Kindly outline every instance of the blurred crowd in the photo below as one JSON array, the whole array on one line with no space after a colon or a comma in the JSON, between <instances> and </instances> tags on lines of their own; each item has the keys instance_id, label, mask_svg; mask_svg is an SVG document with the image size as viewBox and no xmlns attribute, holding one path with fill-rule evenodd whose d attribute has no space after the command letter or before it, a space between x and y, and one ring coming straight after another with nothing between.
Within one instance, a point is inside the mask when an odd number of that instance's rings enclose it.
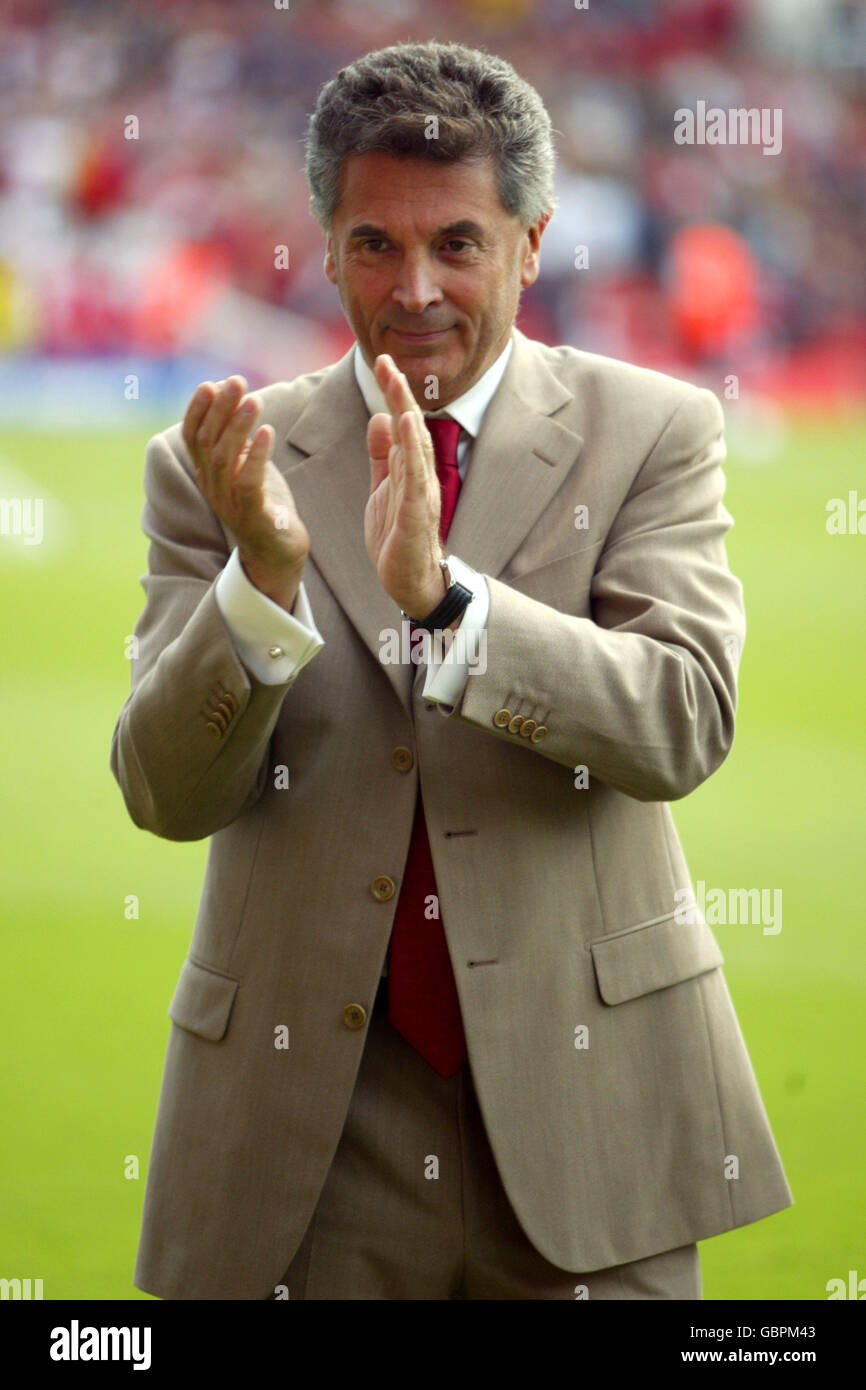
<instances>
[{"instance_id":1,"label":"blurred crowd","mask_svg":"<svg viewBox=\"0 0 866 1390\"><path fill-rule=\"evenodd\" d=\"M557 132L557 210L543 237L541 279L522 299L520 326L532 336L667 368L746 361L790 380L862 382L866 343L866 159L866 5L857 0L510 0L233 0L229 3L8 0L0 26L0 352L54 354L138 352L170 354L203 339L222 304L222 323L265 323L299 347L314 344L308 371L332 359L352 341L335 290L322 275L323 235L309 212L302 154L307 118L321 84L359 54L401 39L455 39L502 54L539 89ZM754 146L677 145L673 114L700 101L717 108L781 108L782 150L773 156Z\"/></svg>"}]
</instances>

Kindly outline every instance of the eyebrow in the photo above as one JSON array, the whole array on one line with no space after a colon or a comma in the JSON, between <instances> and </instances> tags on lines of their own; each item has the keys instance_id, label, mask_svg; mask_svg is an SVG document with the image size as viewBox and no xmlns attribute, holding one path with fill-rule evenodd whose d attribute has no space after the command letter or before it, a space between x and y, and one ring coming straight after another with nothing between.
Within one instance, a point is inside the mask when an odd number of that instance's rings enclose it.
<instances>
[{"instance_id":1,"label":"eyebrow","mask_svg":"<svg viewBox=\"0 0 866 1390\"><path fill-rule=\"evenodd\" d=\"M438 237L446 236L467 235L473 236L481 240L485 240L485 234L480 225L470 219L462 219L451 223L446 226L438 228L434 235ZM369 238L380 238L387 239L388 235L385 229L371 224L364 223L352 228L348 235L350 240Z\"/></svg>"}]
</instances>

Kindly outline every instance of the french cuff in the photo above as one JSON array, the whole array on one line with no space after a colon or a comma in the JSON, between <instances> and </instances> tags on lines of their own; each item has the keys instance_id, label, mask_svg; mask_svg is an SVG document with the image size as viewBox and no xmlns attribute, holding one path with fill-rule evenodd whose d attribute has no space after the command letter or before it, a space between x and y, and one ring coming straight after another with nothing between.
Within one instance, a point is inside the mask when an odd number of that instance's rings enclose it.
<instances>
[{"instance_id":1,"label":"french cuff","mask_svg":"<svg viewBox=\"0 0 866 1390\"><path fill-rule=\"evenodd\" d=\"M266 596L250 581L243 569L236 547L217 581L215 588L216 601L232 640L243 663L262 684L271 685L283 684L293 678L324 644L313 617L302 581L291 614Z\"/></svg>"},{"instance_id":2,"label":"french cuff","mask_svg":"<svg viewBox=\"0 0 866 1390\"><path fill-rule=\"evenodd\" d=\"M431 642L431 653L422 694L427 699L435 703L442 715L452 715L455 706L460 700L470 675L477 672L483 674L486 669L486 626L489 610L489 590L484 576L453 555L447 555L447 562L451 575L474 594L466 609L447 649L444 640Z\"/></svg>"}]
</instances>

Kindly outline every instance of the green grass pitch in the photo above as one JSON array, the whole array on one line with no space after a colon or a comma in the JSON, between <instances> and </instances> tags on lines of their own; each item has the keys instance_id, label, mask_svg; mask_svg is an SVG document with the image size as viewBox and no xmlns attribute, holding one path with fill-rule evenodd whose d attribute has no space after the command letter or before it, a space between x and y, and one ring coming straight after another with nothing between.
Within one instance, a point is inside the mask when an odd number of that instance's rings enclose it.
<instances>
[{"instance_id":1,"label":"green grass pitch","mask_svg":"<svg viewBox=\"0 0 866 1390\"><path fill-rule=\"evenodd\" d=\"M45 501L43 544L26 548L19 537L0 536L0 582L3 588L3 954L6 978L0 1099L6 1137L0 1156L0 1276L43 1278L45 1299L146 1298L131 1281L151 1135L169 1021L165 1012L191 935L207 843L174 844L140 832L130 823L108 766L110 734L130 681L123 645L141 608L146 542L139 528L144 443L161 421L129 433L7 433L0 455ZM795 1198L794 1208L701 1244L705 1299L825 1299L828 1279L866 1273L862 1226L866 1124L862 1102L864 939L864 564L866 537L826 533L826 502L856 489L866 497L862 417L790 423L776 457L755 463L729 453L726 504L736 520L727 540L730 563L745 586L748 633L740 670L740 707L735 747L718 774L673 809L693 877L708 884L783 889L783 929L773 936L754 926L717 926L730 987ZM130 893L140 898L139 920L126 920L123 904Z\"/></svg>"}]
</instances>

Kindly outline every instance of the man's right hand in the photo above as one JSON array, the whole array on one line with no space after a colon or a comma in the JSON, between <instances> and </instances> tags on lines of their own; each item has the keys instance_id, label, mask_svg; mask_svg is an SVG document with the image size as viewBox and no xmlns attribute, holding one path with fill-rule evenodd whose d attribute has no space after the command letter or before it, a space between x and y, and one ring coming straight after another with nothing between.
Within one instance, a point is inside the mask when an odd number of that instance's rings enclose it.
<instances>
[{"instance_id":1,"label":"man's right hand","mask_svg":"<svg viewBox=\"0 0 866 1390\"><path fill-rule=\"evenodd\" d=\"M263 404L255 395L245 395L247 383L244 377L237 375L216 383L203 382L192 397L182 425L182 437L195 466L198 484L216 515L234 533L245 572L254 585L289 612L293 606L310 546L310 536L299 516L286 481L269 457L275 438L272 427L266 424L252 433Z\"/></svg>"}]
</instances>

